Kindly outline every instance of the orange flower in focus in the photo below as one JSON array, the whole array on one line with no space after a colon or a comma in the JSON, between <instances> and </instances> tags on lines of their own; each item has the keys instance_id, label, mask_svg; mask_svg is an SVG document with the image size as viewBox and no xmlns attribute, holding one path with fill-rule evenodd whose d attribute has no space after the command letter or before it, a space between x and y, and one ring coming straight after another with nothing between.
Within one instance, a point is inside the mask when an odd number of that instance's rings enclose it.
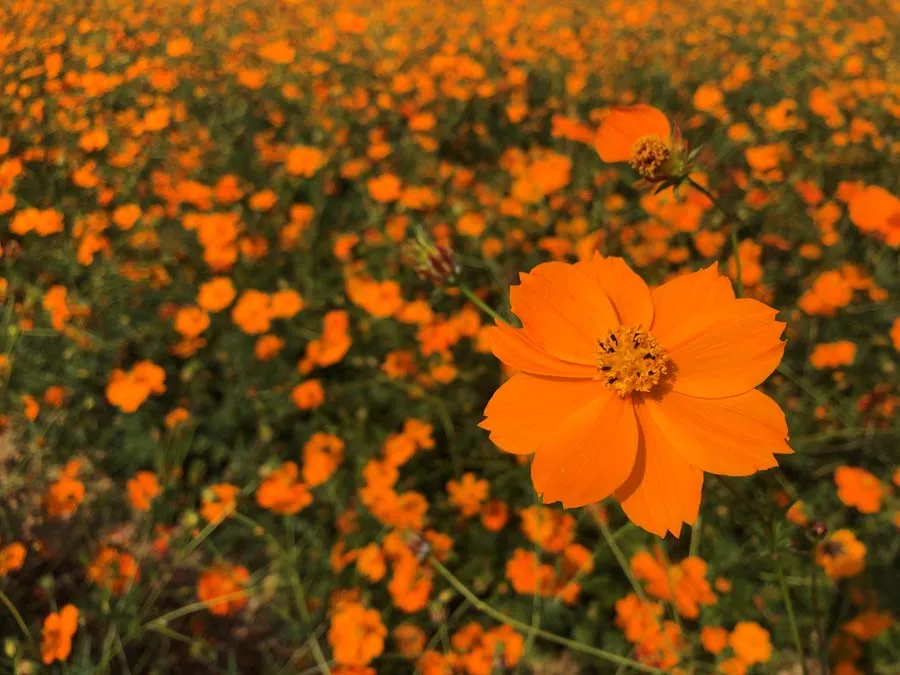
<instances>
[{"instance_id":1,"label":"orange flower in focus","mask_svg":"<svg viewBox=\"0 0 900 675\"><path fill-rule=\"evenodd\" d=\"M223 616L235 613L245 606L247 602L245 587L250 578L248 570L244 566L224 563L210 568L201 575L198 581L197 592L199 599L207 604L208 609L213 615Z\"/></svg>"},{"instance_id":2,"label":"orange flower in focus","mask_svg":"<svg viewBox=\"0 0 900 675\"><path fill-rule=\"evenodd\" d=\"M149 511L152 500L161 493L161 489L155 473L148 471L140 471L127 481L126 487L130 503L136 510L145 512Z\"/></svg>"},{"instance_id":3,"label":"orange flower in focus","mask_svg":"<svg viewBox=\"0 0 900 675\"><path fill-rule=\"evenodd\" d=\"M729 280L719 274L715 266L676 278L652 290L620 259L599 256L573 265L558 262L542 263L510 290L511 308L524 324L520 330L503 323L489 330L494 356L518 372L489 400L482 425L501 449L519 455L534 454L531 473L534 485L544 502L562 501L564 508L582 506L615 495L632 521L657 535L680 534L682 523L692 523L698 514L704 472L742 477L777 465L774 454L791 454L783 412L773 400L756 389L780 363L785 344L779 339L785 325L775 320L775 310L753 299L736 299Z\"/></svg>"},{"instance_id":4,"label":"orange flower in focus","mask_svg":"<svg viewBox=\"0 0 900 675\"><path fill-rule=\"evenodd\" d=\"M602 121L594 139L594 147L603 161L609 163L628 162L645 181L656 182L683 175L686 170L684 147L677 129L673 132L672 127L666 115L655 107L644 104L613 108Z\"/></svg>"},{"instance_id":5,"label":"orange flower in focus","mask_svg":"<svg viewBox=\"0 0 900 675\"><path fill-rule=\"evenodd\" d=\"M838 489L838 496L842 503L848 506L854 507L862 513L870 514L878 512L881 508L881 501L886 492L885 488L879 479L865 469L855 467L841 466L835 471L834 479Z\"/></svg>"},{"instance_id":6,"label":"orange flower in focus","mask_svg":"<svg viewBox=\"0 0 900 675\"><path fill-rule=\"evenodd\" d=\"M0 578L4 577L10 572L15 571L20 569L24 563L26 552L25 546L18 542L13 542L0 549Z\"/></svg>"},{"instance_id":7,"label":"orange flower in focus","mask_svg":"<svg viewBox=\"0 0 900 675\"><path fill-rule=\"evenodd\" d=\"M43 664L48 665L55 661L66 661L71 651L72 639L77 629L78 615L77 607L67 603L59 612L52 613L46 617L43 624L41 652Z\"/></svg>"},{"instance_id":8,"label":"orange flower in focus","mask_svg":"<svg viewBox=\"0 0 900 675\"><path fill-rule=\"evenodd\" d=\"M772 649L769 632L754 622L744 622L737 623L729 638L729 643L736 655L748 664L765 663L771 659Z\"/></svg>"},{"instance_id":9,"label":"orange flower in focus","mask_svg":"<svg viewBox=\"0 0 900 675\"><path fill-rule=\"evenodd\" d=\"M226 483L210 485L202 494L202 505L200 511L203 518L209 522L214 522L222 519L230 515L236 509L236 498L240 491L239 487Z\"/></svg>"},{"instance_id":10,"label":"orange flower in focus","mask_svg":"<svg viewBox=\"0 0 900 675\"><path fill-rule=\"evenodd\" d=\"M816 553L816 561L825 571L829 577L836 580L855 576L861 572L865 566L866 546L857 540L853 532L847 529L842 529L836 531L829 536L828 540L818 545Z\"/></svg>"},{"instance_id":11,"label":"orange flower in focus","mask_svg":"<svg viewBox=\"0 0 900 675\"><path fill-rule=\"evenodd\" d=\"M297 513L313 502L312 498L305 484L298 481L299 469L296 463L289 461L283 464L280 468L269 473L261 482L257 490L256 497L257 502L260 506L276 513L290 515Z\"/></svg>"},{"instance_id":12,"label":"orange flower in focus","mask_svg":"<svg viewBox=\"0 0 900 675\"><path fill-rule=\"evenodd\" d=\"M341 665L350 666L365 666L382 653L387 630L383 624L379 612L374 609L366 609L362 604L355 602L348 602L339 606L332 616L328 636L335 660Z\"/></svg>"}]
</instances>

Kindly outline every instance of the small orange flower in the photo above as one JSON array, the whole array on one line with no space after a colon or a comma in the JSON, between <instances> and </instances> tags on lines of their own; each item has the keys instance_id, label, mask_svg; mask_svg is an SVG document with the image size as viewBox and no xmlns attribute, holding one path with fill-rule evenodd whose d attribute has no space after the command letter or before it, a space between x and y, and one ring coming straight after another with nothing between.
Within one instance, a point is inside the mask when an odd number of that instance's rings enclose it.
<instances>
[{"instance_id":1,"label":"small orange flower","mask_svg":"<svg viewBox=\"0 0 900 675\"><path fill-rule=\"evenodd\" d=\"M373 582L378 582L386 575L386 565L383 553L377 544L372 543L360 550L357 557L356 562L359 572L369 580Z\"/></svg>"},{"instance_id":2,"label":"small orange flower","mask_svg":"<svg viewBox=\"0 0 900 675\"><path fill-rule=\"evenodd\" d=\"M213 615L223 616L235 613L245 606L247 602L245 587L250 578L249 570L240 565L232 565L223 563L214 566L203 573L198 581L197 592L199 599L207 604L208 609Z\"/></svg>"},{"instance_id":3,"label":"small orange flower","mask_svg":"<svg viewBox=\"0 0 900 675\"><path fill-rule=\"evenodd\" d=\"M296 514L314 501L306 485L298 481L299 469L296 463L287 461L280 468L269 473L261 482L256 494L256 500L259 505L276 513L290 515Z\"/></svg>"},{"instance_id":4,"label":"small orange flower","mask_svg":"<svg viewBox=\"0 0 900 675\"><path fill-rule=\"evenodd\" d=\"M291 318L304 308L304 302L300 294L293 290L287 290L279 291L271 295L271 314L272 318Z\"/></svg>"},{"instance_id":5,"label":"small orange flower","mask_svg":"<svg viewBox=\"0 0 900 675\"><path fill-rule=\"evenodd\" d=\"M861 468L842 466L835 471L834 479L838 489L838 497L845 505L854 507L862 513L870 514L878 512L881 508L881 501L886 491L883 485L876 476Z\"/></svg>"},{"instance_id":6,"label":"small orange flower","mask_svg":"<svg viewBox=\"0 0 900 675\"><path fill-rule=\"evenodd\" d=\"M853 577L860 573L865 567L866 546L857 539L852 531L845 529L834 531L827 540L819 545L816 552L817 563L823 567L827 575L833 579L839 579Z\"/></svg>"},{"instance_id":7,"label":"small orange flower","mask_svg":"<svg viewBox=\"0 0 900 675\"><path fill-rule=\"evenodd\" d=\"M209 327L210 321L209 315L203 309L196 307L186 307L179 309L175 317L175 330L181 335L186 338L195 338L202 334Z\"/></svg>"},{"instance_id":8,"label":"small orange flower","mask_svg":"<svg viewBox=\"0 0 900 675\"><path fill-rule=\"evenodd\" d=\"M367 187L369 194L376 202L383 203L387 203L395 201L400 198L402 184L399 178L392 174L384 174L374 178L370 178L367 182Z\"/></svg>"},{"instance_id":9,"label":"small orange flower","mask_svg":"<svg viewBox=\"0 0 900 675\"><path fill-rule=\"evenodd\" d=\"M285 158L285 169L287 173L293 176L312 177L325 163L325 157L321 150L314 147L302 145L291 147Z\"/></svg>"},{"instance_id":10,"label":"small orange flower","mask_svg":"<svg viewBox=\"0 0 900 675\"><path fill-rule=\"evenodd\" d=\"M232 310L231 316L234 323L246 333L252 335L264 333L270 329L272 316L271 311L271 300L269 295L257 290L248 290L243 292Z\"/></svg>"},{"instance_id":11,"label":"small orange flower","mask_svg":"<svg viewBox=\"0 0 900 675\"><path fill-rule=\"evenodd\" d=\"M719 627L704 626L701 630L701 642L705 650L715 655L719 654L728 644L729 634L725 628Z\"/></svg>"},{"instance_id":12,"label":"small orange flower","mask_svg":"<svg viewBox=\"0 0 900 675\"><path fill-rule=\"evenodd\" d=\"M113 595L122 595L140 576L140 570L134 557L126 552L121 552L111 547L102 547L98 553L95 559L89 566L87 570L87 577L94 583L109 590Z\"/></svg>"},{"instance_id":13,"label":"small orange flower","mask_svg":"<svg viewBox=\"0 0 900 675\"><path fill-rule=\"evenodd\" d=\"M299 410L311 410L317 408L323 404L325 395L324 390L319 380L308 380L295 386L291 392L291 398Z\"/></svg>"},{"instance_id":14,"label":"small orange flower","mask_svg":"<svg viewBox=\"0 0 900 675\"><path fill-rule=\"evenodd\" d=\"M449 480L446 487L451 503L459 508L463 517L468 518L476 514L480 511L482 503L488 498L489 485L486 480L476 478L475 474L467 471L460 481Z\"/></svg>"},{"instance_id":15,"label":"small orange flower","mask_svg":"<svg viewBox=\"0 0 900 675\"><path fill-rule=\"evenodd\" d=\"M482 508L480 517L482 526L489 531L493 532L497 532L503 529L508 521L509 510L506 504L502 501L494 499L485 504Z\"/></svg>"},{"instance_id":16,"label":"small orange flower","mask_svg":"<svg viewBox=\"0 0 900 675\"><path fill-rule=\"evenodd\" d=\"M339 664L349 666L365 666L382 653L387 630L382 622L379 612L374 609L366 609L362 604L355 602L348 602L339 606L332 616L328 637L335 659Z\"/></svg>"},{"instance_id":17,"label":"small orange flower","mask_svg":"<svg viewBox=\"0 0 900 675\"><path fill-rule=\"evenodd\" d=\"M216 277L200 286L197 301L198 305L209 312L218 312L228 307L233 301L236 295L234 287L231 280L227 277Z\"/></svg>"},{"instance_id":18,"label":"small orange flower","mask_svg":"<svg viewBox=\"0 0 900 675\"><path fill-rule=\"evenodd\" d=\"M339 437L329 434L319 432L312 435L303 447L303 467L302 472L304 480L311 488L326 482L337 469L343 458L344 443Z\"/></svg>"},{"instance_id":19,"label":"small orange flower","mask_svg":"<svg viewBox=\"0 0 900 675\"><path fill-rule=\"evenodd\" d=\"M77 471L77 463L72 471L67 469L59 479L50 485L46 500L46 507L49 515L57 517L67 517L74 513L78 506L83 501L85 494L85 485L74 477Z\"/></svg>"},{"instance_id":20,"label":"small orange flower","mask_svg":"<svg viewBox=\"0 0 900 675\"><path fill-rule=\"evenodd\" d=\"M236 509L236 498L240 491L237 486L226 483L210 485L203 493L202 498L202 505L200 511L203 518L209 522L214 522L229 516Z\"/></svg>"},{"instance_id":21,"label":"small orange flower","mask_svg":"<svg viewBox=\"0 0 900 675\"><path fill-rule=\"evenodd\" d=\"M545 503L560 501L569 508L597 502L614 493L631 521L663 537L667 530L678 536L682 523L692 523L698 512L704 472L742 477L777 465L776 454L790 454L785 417L776 402L756 389L780 363L785 345L780 338L785 325L775 320L776 310L752 299L736 299L729 280L719 274L715 265L677 278L651 290L621 259L599 257L572 265L558 262L542 263L510 290L512 309L525 326L519 330L503 323L489 330L492 352L505 364L520 371L498 389L486 407L482 425L501 449L519 455L535 454L531 467L533 484Z\"/></svg>"},{"instance_id":22,"label":"small orange flower","mask_svg":"<svg viewBox=\"0 0 900 675\"><path fill-rule=\"evenodd\" d=\"M855 359L856 351L856 345L852 342L845 340L829 343L821 343L816 345L809 358L811 364L815 367L820 369L829 368L837 368L843 366L851 365Z\"/></svg>"},{"instance_id":23,"label":"small orange flower","mask_svg":"<svg viewBox=\"0 0 900 675\"><path fill-rule=\"evenodd\" d=\"M43 663L48 665L55 661L66 661L71 651L72 639L76 631L79 613L75 605L67 604L58 612L52 613L46 617L43 624L41 653Z\"/></svg>"},{"instance_id":24,"label":"small orange flower","mask_svg":"<svg viewBox=\"0 0 900 675\"><path fill-rule=\"evenodd\" d=\"M737 656L741 658L747 664L765 663L771 659L772 649L769 632L754 622L745 622L737 623L729 638L729 643Z\"/></svg>"},{"instance_id":25,"label":"small orange flower","mask_svg":"<svg viewBox=\"0 0 900 675\"><path fill-rule=\"evenodd\" d=\"M148 471L139 471L132 478L128 480L126 485L129 499L132 507L139 511L149 511L152 500L161 493L161 489L155 473Z\"/></svg>"},{"instance_id":26,"label":"small orange flower","mask_svg":"<svg viewBox=\"0 0 900 675\"><path fill-rule=\"evenodd\" d=\"M20 542L13 542L0 549L0 577L4 577L10 572L21 569L26 555L26 549Z\"/></svg>"}]
</instances>

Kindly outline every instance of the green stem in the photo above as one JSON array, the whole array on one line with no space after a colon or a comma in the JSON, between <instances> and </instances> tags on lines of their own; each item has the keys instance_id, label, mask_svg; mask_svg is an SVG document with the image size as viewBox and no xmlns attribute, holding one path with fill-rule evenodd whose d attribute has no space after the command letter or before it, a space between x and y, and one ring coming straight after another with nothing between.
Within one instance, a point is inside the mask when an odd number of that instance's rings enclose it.
<instances>
[{"instance_id":1,"label":"green stem","mask_svg":"<svg viewBox=\"0 0 900 675\"><path fill-rule=\"evenodd\" d=\"M823 616L820 597L820 579L819 568L816 558L816 546L813 546L810 558L811 560L811 600L813 615L813 623L816 636L816 644L821 673L827 672L827 649L825 641L825 631L822 622Z\"/></svg>"},{"instance_id":2,"label":"green stem","mask_svg":"<svg viewBox=\"0 0 900 675\"><path fill-rule=\"evenodd\" d=\"M798 628L797 623L789 590L786 581L781 560L780 554L777 549L777 537L775 520L773 520L770 532L771 544L773 558L778 576L780 589L787 613L789 625L794 643L798 654L803 675L808 675L807 666L802 642Z\"/></svg>"},{"instance_id":3,"label":"green stem","mask_svg":"<svg viewBox=\"0 0 900 675\"><path fill-rule=\"evenodd\" d=\"M646 594L631 572L629 563L617 543L614 536L606 523L601 518L598 522L599 528L606 542L631 585L636 595L645 603L648 601Z\"/></svg>"},{"instance_id":4,"label":"green stem","mask_svg":"<svg viewBox=\"0 0 900 675\"><path fill-rule=\"evenodd\" d=\"M0 601L9 610L17 624L29 642L34 646L35 644L34 639L29 630L27 625L14 604L3 591L0 591Z\"/></svg>"},{"instance_id":5,"label":"green stem","mask_svg":"<svg viewBox=\"0 0 900 675\"><path fill-rule=\"evenodd\" d=\"M465 296L483 312L493 318L496 323L500 324L504 324L508 323L494 310L490 307L470 289L466 286L461 284L458 287L463 294Z\"/></svg>"},{"instance_id":6,"label":"green stem","mask_svg":"<svg viewBox=\"0 0 900 675\"><path fill-rule=\"evenodd\" d=\"M737 293L738 297L743 297L743 289L742 272L736 223L746 226L743 220L735 213L724 207L720 201L707 189L689 177L687 181L693 188L704 194L725 217L728 224L732 250L735 262L736 280Z\"/></svg>"},{"instance_id":7,"label":"green stem","mask_svg":"<svg viewBox=\"0 0 900 675\"><path fill-rule=\"evenodd\" d=\"M620 665L627 666L641 672L652 673L664 673L661 669L652 667L614 653L603 650L551 633L516 620L495 609L477 596L461 581L456 577L433 556L429 556L429 563L450 585L464 597L477 609L495 620L512 627L526 634L533 633L538 637L578 652L590 655Z\"/></svg>"}]
</instances>

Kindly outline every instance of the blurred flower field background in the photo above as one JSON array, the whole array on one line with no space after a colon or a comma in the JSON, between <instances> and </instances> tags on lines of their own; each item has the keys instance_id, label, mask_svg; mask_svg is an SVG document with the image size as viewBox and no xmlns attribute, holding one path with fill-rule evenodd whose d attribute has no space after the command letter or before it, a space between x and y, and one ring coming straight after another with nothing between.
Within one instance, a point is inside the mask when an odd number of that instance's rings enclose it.
<instances>
[{"instance_id":1,"label":"blurred flower field background","mask_svg":"<svg viewBox=\"0 0 900 675\"><path fill-rule=\"evenodd\" d=\"M895 0L719 1L327 0L12 0L0 9L0 300L0 636L2 673L283 673L451 675L637 673L887 674L900 672L898 613L900 281L900 4ZM532 485L529 455L503 452L482 427L485 405L512 372L492 354L493 312L514 324L509 288L541 262L589 260L618 255L651 286L716 264L743 294L778 310L787 343L780 366L760 388L784 410L793 454L778 455L778 466L743 477L706 475L699 515L689 526L649 528L611 499L570 509L544 501ZM594 140L611 111L638 103L662 110L694 153L689 185L641 185L631 165L602 162ZM522 403L536 420L561 406L551 400ZM601 433L591 471L603 474L609 452ZM714 456L733 430L722 422L708 450ZM703 308L684 302L684 320Z\"/></svg>"}]
</instances>

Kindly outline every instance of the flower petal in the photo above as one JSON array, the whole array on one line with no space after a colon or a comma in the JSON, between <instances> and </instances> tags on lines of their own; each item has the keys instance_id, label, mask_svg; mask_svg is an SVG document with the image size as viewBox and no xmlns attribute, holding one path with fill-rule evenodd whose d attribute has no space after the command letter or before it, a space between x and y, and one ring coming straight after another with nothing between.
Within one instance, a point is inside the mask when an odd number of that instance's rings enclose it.
<instances>
[{"instance_id":1,"label":"flower petal","mask_svg":"<svg viewBox=\"0 0 900 675\"><path fill-rule=\"evenodd\" d=\"M627 326L641 325L645 328L650 328L653 319L654 309L651 291L645 282L619 257L605 257L597 252L591 260L578 263L575 266L594 278L607 295L612 303L621 324Z\"/></svg>"},{"instance_id":2,"label":"flower petal","mask_svg":"<svg viewBox=\"0 0 900 675\"><path fill-rule=\"evenodd\" d=\"M674 280L654 291L655 317L652 332L674 365L675 376L671 386L677 392L703 398L717 398L733 396L750 390L762 383L773 371L781 360L784 348L781 337L785 324L774 320L778 311L753 299L734 299L728 279L717 275L712 277L713 268L708 269ZM689 278L688 283L676 284L681 278ZM683 300L676 294L680 290L684 292Z\"/></svg>"},{"instance_id":3,"label":"flower petal","mask_svg":"<svg viewBox=\"0 0 900 675\"><path fill-rule=\"evenodd\" d=\"M665 536L667 531L678 537L681 531L682 523L693 524L699 512L703 479L703 472L686 461L672 447L650 417L644 403L637 401L635 407L639 426L640 438L635 466L627 481L616 491L615 495L629 519L639 526L661 537Z\"/></svg>"},{"instance_id":4,"label":"flower petal","mask_svg":"<svg viewBox=\"0 0 900 675\"><path fill-rule=\"evenodd\" d=\"M629 161L633 145L641 137L647 135L655 135L666 141L671 137L671 127L668 119L662 111L650 105L641 104L632 106L613 108L602 121L594 140L594 145L602 161L611 163Z\"/></svg>"},{"instance_id":5,"label":"flower petal","mask_svg":"<svg viewBox=\"0 0 900 675\"><path fill-rule=\"evenodd\" d=\"M478 426L490 431L490 439L503 450L515 454L530 454L535 452L544 440L561 429L566 423L567 418L593 401L607 397L609 390L602 384L593 380L568 380L537 377L521 373L513 376L497 390L489 401L484 412L486 418Z\"/></svg>"},{"instance_id":6,"label":"flower petal","mask_svg":"<svg viewBox=\"0 0 900 675\"><path fill-rule=\"evenodd\" d=\"M574 265L558 262L538 264L530 273L521 275L521 284L510 289L511 310L521 319L527 336L555 357L574 363L595 364L597 349L597 339L619 324L618 319L611 302L597 282Z\"/></svg>"},{"instance_id":7,"label":"flower petal","mask_svg":"<svg viewBox=\"0 0 900 675\"><path fill-rule=\"evenodd\" d=\"M692 332L688 321L689 313L701 309L708 313L714 311L736 299L729 279L719 274L716 263L699 271L679 276L652 290L652 294L655 313L651 331L658 341L668 350L680 345Z\"/></svg>"},{"instance_id":8,"label":"flower petal","mask_svg":"<svg viewBox=\"0 0 900 675\"><path fill-rule=\"evenodd\" d=\"M643 400L651 420L669 443L685 460L704 471L717 474L734 476L747 475L778 465L773 454L789 454L793 452L786 442L788 431L784 415L777 403L758 390L751 390L740 395L721 399L698 398L670 391L659 397L644 396Z\"/></svg>"},{"instance_id":9,"label":"flower petal","mask_svg":"<svg viewBox=\"0 0 900 675\"><path fill-rule=\"evenodd\" d=\"M577 507L602 500L623 484L630 474L634 465L638 441L638 433L634 410L630 398L621 398L603 386L603 394L572 414L558 430L548 436L539 447L532 464L532 478L535 488L546 504L560 500L565 508Z\"/></svg>"},{"instance_id":10,"label":"flower petal","mask_svg":"<svg viewBox=\"0 0 900 675\"><path fill-rule=\"evenodd\" d=\"M755 300L743 299L732 302L730 307L721 311L699 312L686 321L693 329L693 334L677 347L667 349L667 354L675 365L677 374L673 381L673 389L681 393L704 398L718 398L736 395L759 386L775 369L782 359L785 343L780 339L786 324L774 320L777 311Z\"/></svg>"},{"instance_id":11,"label":"flower petal","mask_svg":"<svg viewBox=\"0 0 900 675\"><path fill-rule=\"evenodd\" d=\"M499 324L488 329L488 338L492 352L498 359L510 367L531 374L565 378L592 379L597 373L594 365L579 364L567 362L550 355L526 335L524 330L514 328L506 324Z\"/></svg>"}]
</instances>

